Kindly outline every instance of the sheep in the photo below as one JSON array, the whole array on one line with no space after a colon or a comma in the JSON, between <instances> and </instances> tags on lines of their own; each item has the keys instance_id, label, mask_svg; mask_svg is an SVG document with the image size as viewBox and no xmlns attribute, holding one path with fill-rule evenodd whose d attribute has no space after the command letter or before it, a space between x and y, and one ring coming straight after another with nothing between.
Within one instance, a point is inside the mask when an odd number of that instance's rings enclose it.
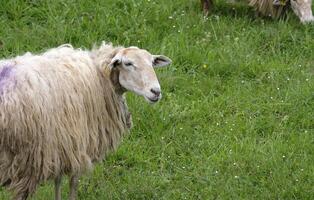
<instances>
[{"instance_id":1,"label":"sheep","mask_svg":"<svg viewBox=\"0 0 314 200\"><path fill-rule=\"evenodd\" d=\"M131 114L128 110L124 95L127 90L142 96L150 103L158 102L161 98L161 89L153 67L162 67L171 63L170 59L162 55L151 55L148 51L134 47L115 47L110 44L103 43L99 47L95 47L91 50L74 49L71 45L64 45L49 50L39 55L34 55L30 53L13 58L0 61L0 184L7 188L15 194L14 200L25 200L33 194L40 183L53 179L55 183L55 200L61 200L61 177L67 174L70 178L70 189L69 200L77 199L77 189L79 176L85 172L90 171L94 164L104 159L107 153L116 149L123 136L128 133L132 123Z\"/></svg>"},{"instance_id":2,"label":"sheep","mask_svg":"<svg viewBox=\"0 0 314 200\"><path fill-rule=\"evenodd\" d=\"M273 18L279 18L290 6L291 4L292 9L294 12L299 18L302 24L303 23L313 22L314 20L314 19L311 8L312 4L312 0L248 0L250 6L254 7L257 12L258 13L264 16L269 16ZM213 6L213 0L201 0L203 11L206 16L208 15L209 11Z\"/></svg>"}]
</instances>

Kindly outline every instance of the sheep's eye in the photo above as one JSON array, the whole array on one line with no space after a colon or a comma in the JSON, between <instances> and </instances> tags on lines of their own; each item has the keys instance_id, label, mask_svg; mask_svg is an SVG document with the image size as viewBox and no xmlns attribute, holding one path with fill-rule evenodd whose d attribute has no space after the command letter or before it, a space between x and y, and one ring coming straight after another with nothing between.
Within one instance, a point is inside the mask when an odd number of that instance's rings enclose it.
<instances>
[{"instance_id":1,"label":"sheep's eye","mask_svg":"<svg viewBox=\"0 0 314 200\"><path fill-rule=\"evenodd\" d=\"M134 65L130 62L126 62L128 63L124 63L126 67L127 65L128 67Z\"/></svg>"}]
</instances>

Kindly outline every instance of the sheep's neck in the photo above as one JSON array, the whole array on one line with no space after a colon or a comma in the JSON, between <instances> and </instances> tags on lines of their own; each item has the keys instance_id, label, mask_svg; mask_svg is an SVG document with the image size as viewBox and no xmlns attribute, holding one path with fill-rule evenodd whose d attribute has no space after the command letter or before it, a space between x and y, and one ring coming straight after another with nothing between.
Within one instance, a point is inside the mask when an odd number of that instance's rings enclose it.
<instances>
[{"instance_id":1,"label":"sheep's neck","mask_svg":"<svg viewBox=\"0 0 314 200\"><path fill-rule=\"evenodd\" d=\"M114 88L115 92L119 97L124 95L124 94L127 90L119 84L115 85L114 84Z\"/></svg>"},{"instance_id":2,"label":"sheep's neck","mask_svg":"<svg viewBox=\"0 0 314 200\"><path fill-rule=\"evenodd\" d=\"M132 127L132 115L130 111L129 113L129 111L125 97L123 94L117 94L117 96L119 100L121 108L121 111L122 109L124 114L125 120L125 124L128 129L131 129Z\"/></svg>"},{"instance_id":3,"label":"sheep's neck","mask_svg":"<svg viewBox=\"0 0 314 200\"><path fill-rule=\"evenodd\" d=\"M119 82L119 69L115 68L110 71L110 79L115 91L115 93L122 96L127 90L122 86L121 85Z\"/></svg>"},{"instance_id":4,"label":"sheep's neck","mask_svg":"<svg viewBox=\"0 0 314 200\"><path fill-rule=\"evenodd\" d=\"M126 119L125 124L129 130L132 126L132 116L128 109L128 108L124 94L127 90L119 83L119 69L115 68L110 71L110 80L112 84L116 95L119 100L122 110L123 110L125 119Z\"/></svg>"}]
</instances>

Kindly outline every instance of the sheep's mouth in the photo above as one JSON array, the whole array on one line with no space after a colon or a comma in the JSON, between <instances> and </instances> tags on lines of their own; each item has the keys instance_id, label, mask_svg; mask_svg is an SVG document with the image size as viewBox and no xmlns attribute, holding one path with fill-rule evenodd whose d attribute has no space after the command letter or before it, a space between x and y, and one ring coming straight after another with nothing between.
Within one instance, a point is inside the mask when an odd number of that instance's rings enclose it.
<instances>
[{"instance_id":1,"label":"sheep's mouth","mask_svg":"<svg viewBox=\"0 0 314 200\"><path fill-rule=\"evenodd\" d=\"M145 97L146 99L147 100L151 103L155 103L159 101L161 99L157 97L149 98L151 97Z\"/></svg>"}]
</instances>

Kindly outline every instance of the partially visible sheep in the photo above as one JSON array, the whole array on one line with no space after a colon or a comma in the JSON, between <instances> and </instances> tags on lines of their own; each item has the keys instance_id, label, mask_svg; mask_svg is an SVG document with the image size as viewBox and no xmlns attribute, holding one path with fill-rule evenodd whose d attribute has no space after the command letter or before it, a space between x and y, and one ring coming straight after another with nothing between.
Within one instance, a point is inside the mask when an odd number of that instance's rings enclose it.
<instances>
[{"instance_id":1,"label":"partially visible sheep","mask_svg":"<svg viewBox=\"0 0 314 200\"><path fill-rule=\"evenodd\" d=\"M108 152L115 149L123 136L131 126L131 117L128 111L124 95L125 91L129 90L145 97L151 103L159 101L161 97L160 86L152 66L164 66L170 63L170 59L164 56L154 56L145 50L134 47L127 48L117 47L103 43L100 47L89 51L74 49L69 45L64 45L46 52L40 55L33 55L29 53L15 58L0 61L0 184L15 192L15 200L26 200L35 190L39 183L51 179L55 179L55 200L61 200L61 190L60 185L62 175L70 175L70 200L76 199L78 176L91 168L95 162L102 160Z\"/></svg>"},{"instance_id":2,"label":"partially visible sheep","mask_svg":"<svg viewBox=\"0 0 314 200\"><path fill-rule=\"evenodd\" d=\"M278 18L279 17L291 6L294 12L299 18L302 23L313 22L314 20L311 7L312 5L312 0L248 0L250 6L254 7L257 12L265 16L269 16L274 18ZM209 10L213 7L213 0L201 0L203 11L205 15L208 15Z\"/></svg>"}]
</instances>

